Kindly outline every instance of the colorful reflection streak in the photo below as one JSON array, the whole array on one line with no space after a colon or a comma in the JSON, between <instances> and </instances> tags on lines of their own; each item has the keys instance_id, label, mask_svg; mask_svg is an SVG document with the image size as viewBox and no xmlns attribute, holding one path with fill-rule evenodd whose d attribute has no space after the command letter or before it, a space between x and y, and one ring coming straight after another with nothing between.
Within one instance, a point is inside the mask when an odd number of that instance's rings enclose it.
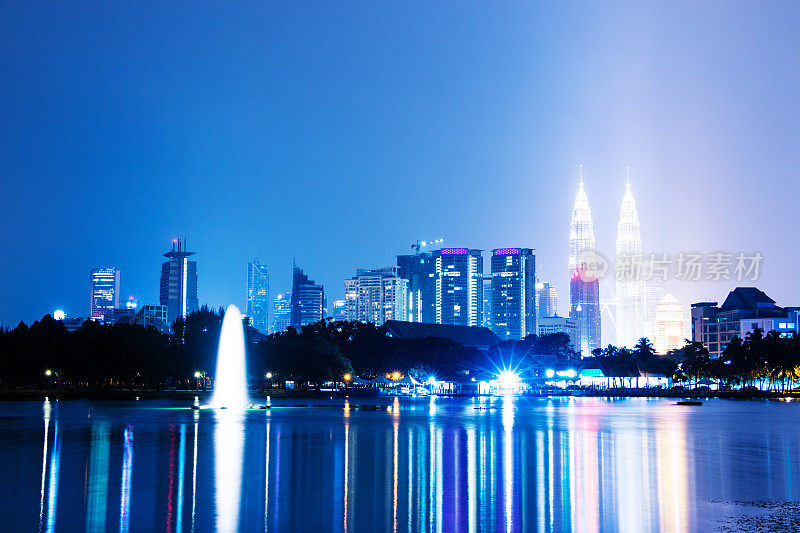
<instances>
[{"instance_id":1,"label":"colorful reflection streak","mask_svg":"<svg viewBox=\"0 0 800 533\"><path fill-rule=\"evenodd\" d=\"M110 441L110 431L107 422L99 421L92 425L92 431L88 477L87 507L86 518L86 532L102 532L106 530L106 507L108 496L108 484Z\"/></svg>"},{"instance_id":2,"label":"colorful reflection streak","mask_svg":"<svg viewBox=\"0 0 800 533\"><path fill-rule=\"evenodd\" d=\"M496 409L488 409L470 417L469 423L437 424L437 418L442 416L442 405L428 415L427 431L421 431L422 420L404 421L403 411L393 405L385 442L390 443L385 464L391 475L391 486L382 515L391 517L391 531L503 530L508 531L579 531L583 532L660 530L685 532L690 514L687 501L689 474L687 470L685 438L680 417L669 419L669 429L627 427L605 419L613 408L600 402L588 408L577 403L551 404L540 411L536 426L526 424L514 398L505 398ZM363 477L373 462L350 452L352 413L348 411L345 418L343 468L344 482L343 529L359 521L349 497L354 464ZM405 509L406 517L400 516L399 509Z\"/></svg>"},{"instance_id":3,"label":"colorful reflection streak","mask_svg":"<svg viewBox=\"0 0 800 533\"><path fill-rule=\"evenodd\" d=\"M58 491L60 462L61 446L59 431L59 422L56 418L54 422L53 443L53 447L50 459L50 471L48 485L48 495L46 533L51 533L55 531L56 519L56 512L59 489Z\"/></svg>"},{"instance_id":4,"label":"colorful reflection streak","mask_svg":"<svg viewBox=\"0 0 800 533\"><path fill-rule=\"evenodd\" d=\"M43 530L45 489L46 483L47 463L49 439L49 431L51 411L51 405L49 399L45 399L43 406L44 430L42 465L40 497L39 520L39 531Z\"/></svg>"},{"instance_id":5,"label":"colorful reflection streak","mask_svg":"<svg viewBox=\"0 0 800 533\"><path fill-rule=\"evenodd\" d=\"M12 459L0 465L0 507L11 520L2 526L9 531L53 530L187 531L215 531L393 531L523 531L550 532L659 531L665 533L701 532L710 502L796 497L800 466L800 404L718 402L690 410L662 400L542 399L510 397L474 399L451 398L326 400L300 407L273 399L271 409L246 411L134 408L124 410L95 403L88 418L86 404L37 403L27 418L0 413L7 429L0 437L0 455ZM27 507L28 513L17 518L10 509ZM20 490L7 489L16 475ZM18 476L23 467L34 476ZM136 429L136 462L134 458L134 422Z\"/></svg>"},{"instance_id":6,"label":"colorful reflection streak","mask_svg":"<svg viewBox=\"0 0 800 533\"><path fill-rule=\"evenodd\" d=\"M129 529L131 490L131 484L133 464L133 428L129 426L123 430L123 455L120 496L120 523L119 527L120 533L127 533Z\"/></svg>"}]
</instances>

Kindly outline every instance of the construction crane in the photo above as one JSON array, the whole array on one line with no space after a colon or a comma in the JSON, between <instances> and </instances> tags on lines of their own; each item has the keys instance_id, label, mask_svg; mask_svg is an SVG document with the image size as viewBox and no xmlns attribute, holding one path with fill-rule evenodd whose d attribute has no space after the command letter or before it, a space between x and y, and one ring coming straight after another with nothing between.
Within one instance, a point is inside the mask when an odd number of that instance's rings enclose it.
<instances>
[{"instance_id":1,"label":"construction crane","mask_svg":"<svg viewBox=\"0 0 800 533\"><path fill-rule=\"evenodd\" d=\"M423 241L418 239L416 242L410 246L415 250L415 255L419 255L422 248L433 245L443 242L444 238L440 238L432 241Z\"/></svg>"}]
</instances>

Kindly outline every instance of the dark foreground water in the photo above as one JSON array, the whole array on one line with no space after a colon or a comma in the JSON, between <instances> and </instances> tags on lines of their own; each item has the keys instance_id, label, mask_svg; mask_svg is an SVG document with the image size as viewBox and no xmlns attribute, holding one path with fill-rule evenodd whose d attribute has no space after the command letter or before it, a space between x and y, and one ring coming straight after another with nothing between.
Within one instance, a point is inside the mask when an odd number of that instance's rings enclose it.
<instances>
[{"instance_id":1,"label":"dark foreground water","mask_svg":"<svg viewBox=\"0 0 800 533\"><path fill-rule=\"evenodd\" d=\"M271 410L231 411L191 410L169 402L0 402L0 531L200 531L217 530L276 531L693 531L753 529L793 531L798 526L796 501L800 496L800 403L713 400L701 407L677 406L673 400L533 399L436 399L419 400L273 401Z\"/></svg>"}]
</instances>

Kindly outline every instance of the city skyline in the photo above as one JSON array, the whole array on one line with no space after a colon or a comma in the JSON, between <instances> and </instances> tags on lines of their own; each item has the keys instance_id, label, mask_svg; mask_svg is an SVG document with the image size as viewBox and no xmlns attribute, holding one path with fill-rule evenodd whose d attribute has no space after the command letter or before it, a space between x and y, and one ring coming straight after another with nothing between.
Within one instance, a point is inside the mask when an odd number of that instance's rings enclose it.
<instances>
[{"instance_id":1,"label":"city skyline","mask_svg":"<svg viewBox=\"0 0 800 533\"><path fill-rule=\"evenodd\" d=\"M0 404L8 435L0 439L3 525L11 531L313 531L683 531L800 529L796 491L800 468L800 284L795 281L800 203L795 176L800 164L800 1L642 2L627 0L540 2L115 2L86 0L76 3L0 2Z\"/></svg>"},{"instance_id":2,"label":"city skyline","mask_svg":"<svg viewBox=\"0 0 800 533\"><path fill-rule=\"evenodd\" d=\"M673 255L686 251L762 252L765 258L758 285L783 301L800 301L800 287L783 281L798 257L784 243L797 241L798 231L786 218L799 207L797 195L768 193L787 188L799 160L793 146L800 133L800 107L790 91L800 85L797 62L796 6L723 10L707 5L685 8L623 5L581 6L580 16L544 6L519 6L501 16L489 6L476 6L468 18L456 6L436 6L416 24L397 24L407 16L400 8L322 8L310 15L296 6L251 8L207 7L188 13L173 6L162 9L153 25L147 5L114 10L97 3L95 9L103 24L92 24L66 7L4 6L0 62L8 75L2 89L2 116L8 135L0 150L5 187L0 286L0 323L12 326L60 308L72 315L85 315L85 276L88 269L111 264L123 270L122 296L157 303L157 258L174 235L188 235L201 257L200 300L214 307L234 302L243 307L246 261L258 255L271 271L274 290L290 289L292 256L325 287L334 288L359 265L389 265L417 239L445 238L445 245L491 249L509 244L536 247L542 280L551 282L561 296L559 314L566 315L569 282L562 277L567 230L562 220L570 205L581 162L593 208L599 251L613 255L621 171L631 165L646 249ZM665 288L682 303L718 298L740 283L703 281L672 283ZM97 230L97 219L83 214L85 205L105 205L104 232ZM242 39L202 30L224 19ZM782 227L781 239L765 239L761 227ZM611 283L601 283L601 299L612 298ZM474 15L485 23L478 28L468 22ZM65 40L83 44L64 49Z\"/></svg>"}]
</instances>

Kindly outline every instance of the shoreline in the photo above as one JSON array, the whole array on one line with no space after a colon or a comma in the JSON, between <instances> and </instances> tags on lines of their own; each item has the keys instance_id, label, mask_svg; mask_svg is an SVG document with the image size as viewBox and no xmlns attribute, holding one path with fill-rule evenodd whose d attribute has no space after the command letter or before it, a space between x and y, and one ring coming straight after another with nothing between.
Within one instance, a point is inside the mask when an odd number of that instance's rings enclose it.
<instances>
[{"instance_id":1,"label":"shoreline","mask_svg":"<svg viewBox=\"0 0 800 533\"><path fill-rule=\"evenodd\" d=\"M800 399L800 391L756 391L748 390L720 391L671 391L643 389L607 389L602 391L567 391L532 393L514 396L520 398L560 398L565 397L586 398L653 398L701 400L706 399L769 400ZM141 400L182 400L193 401L195 397L208 398L212 395L212 391L173 390L165 391L143 390L81 390L59 389L27 389L14 391L0 391L0 402L9 401L42 401L46 398L61 400L132 401ZM379 394L350 390L331 391L295 390L273 389L275 390L250 392L250 396L254 399L270 397L275 398L301 399L362 398L388 399L401 398L408 399L425 397L402 396ZM459 398L500 397L495 395L461 394L437 394L438 397Z\"/></svg>"}]
</instances>

